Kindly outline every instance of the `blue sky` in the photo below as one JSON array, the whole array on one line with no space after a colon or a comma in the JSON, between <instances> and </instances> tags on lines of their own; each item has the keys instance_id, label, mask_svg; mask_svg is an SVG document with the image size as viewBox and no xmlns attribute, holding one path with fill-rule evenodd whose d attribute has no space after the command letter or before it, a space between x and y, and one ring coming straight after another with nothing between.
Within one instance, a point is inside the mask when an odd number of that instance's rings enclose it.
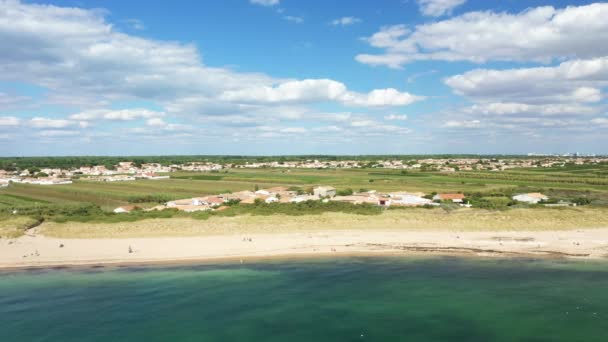
<instances>
[{"instance_id":1,"label":"blue sky","mask_svg":"<svg viewBox=\"0 0 608 342\"><path fill-rule=\"evenodd\" d=\"M349 1L242 0L151 2L135 1L32 1L0 0L0 155L235 154L352 154L585 152L606 154L608 114L604 93L608 80L608 4L590 1L367 0Z\"/></svg>"}]
</instances>

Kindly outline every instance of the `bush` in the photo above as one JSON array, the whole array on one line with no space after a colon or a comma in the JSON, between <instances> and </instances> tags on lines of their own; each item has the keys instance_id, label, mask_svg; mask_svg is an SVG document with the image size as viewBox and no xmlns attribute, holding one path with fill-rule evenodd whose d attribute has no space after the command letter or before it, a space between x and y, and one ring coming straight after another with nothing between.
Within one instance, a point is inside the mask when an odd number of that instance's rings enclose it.
<instances>
[{"instance_id":1,"label":"bush","mask_svg":"<svg viewBox=\"0 0 608 342\"><path fill-rule=\"evenodd\" d=\"M353 190L349 188L348 189L340 190L339 190L335 193L339 196L348 196L353 194Z\"/></svg>"},{"instance_id":2,"label":"bush","mask_svg":"<svg viewBox=\"0 0 608 342\"><path fill-rule=\"evenodd\" d=\"M588 198L580 197L575 199L572 202L578 206L587 205L591 203L591 202Z\"/></svg>"},{"instance_id":3,"label":"bush","mask_svg":"<svg viewBox=\"0 0 608 342\"><path fill-rule=\"evenodd\" d=\"M146 195L132 196L128 198L128 202L131 203L165 203L175 199L177 199L173 196L172 196L165 194L150 194Z\"/></svg>"}]
</instances>

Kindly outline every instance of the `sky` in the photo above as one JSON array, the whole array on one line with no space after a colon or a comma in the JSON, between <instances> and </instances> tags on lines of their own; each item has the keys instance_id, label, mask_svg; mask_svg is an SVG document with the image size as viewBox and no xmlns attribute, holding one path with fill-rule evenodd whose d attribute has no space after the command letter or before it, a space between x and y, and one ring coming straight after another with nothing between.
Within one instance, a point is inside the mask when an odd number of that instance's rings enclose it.
<instances>
[{"instance_id":1,"label":"sky","mask_svg":"<svg viewBox=\"0 0 608 342\"><path fill-rule=\"evenodd\" d=\"M312 154L427 154L452 153L501 154L551 153L608 153L608 102L604 94L608 84L608 3L587 1L453 0L287 0L157 1L79 0L34 1L0 0L0 156L218 154L261 155Z\"/></svg>"}]
</instances>

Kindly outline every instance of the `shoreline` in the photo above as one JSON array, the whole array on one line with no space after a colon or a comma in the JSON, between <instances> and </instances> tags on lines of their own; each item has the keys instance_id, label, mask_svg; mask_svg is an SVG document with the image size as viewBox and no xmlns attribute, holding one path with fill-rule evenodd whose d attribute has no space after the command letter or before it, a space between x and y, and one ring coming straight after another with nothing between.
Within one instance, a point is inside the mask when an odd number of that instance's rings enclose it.
<instances>
[{"instance_id":1,"label":"shoreline","mask_svg":"<svg viewBox=\"0 0 608 342\"><path fill-rule=\"evenodd\" d=\"M257 260L327 257L372 256L410 256L429 255L446 256L550 258L595 259L608 259L608 228L545 231L499 231L387 230L380 231L350 230L314 230L310 232L233 234L186 237L141 237L92 239L47 237L40 235L28 235L15 239L0 239L0 271L39 268L99 266L187 264L214 262L245 262Z\"/></svg>"}]
</instances>

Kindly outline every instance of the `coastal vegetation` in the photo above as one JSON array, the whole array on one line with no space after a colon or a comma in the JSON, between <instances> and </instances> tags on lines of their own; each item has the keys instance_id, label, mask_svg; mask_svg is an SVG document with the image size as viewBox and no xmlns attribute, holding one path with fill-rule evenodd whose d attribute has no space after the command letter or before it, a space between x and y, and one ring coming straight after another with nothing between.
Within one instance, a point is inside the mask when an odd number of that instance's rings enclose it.
<instances>
[{"instance_id":1,"label":"coastal vegetation","mask_svg":"<svg viewBox=\"0 0 608 342\"><path fill-rule=\"evenodd\" d=\"M204 220L195 219L199 213L188 216L177 215L170 219L148 219L132 221L91 223L71 221L63 223L49 221L42 224L39 229L44 236L63 238L109 238L218 235L235 234L260 234L291 233L336 230L395 231L404 230L453 232L454 239L459 231L496 231L499 237L501 231L551 231L608 227L608 210L601 208L584 207L578 208L561 208L512 209L502 211L478 209L462 209L454 210L415 208L400 210L387 210L378 215L357 215L341 212L327 212L315 215L307 214L294 217L283 214L263 215L244 214L233 216L216 213L206 216Z\"/></svg>"},{"instance_id":2,"label":"coastal vegetation","mask_svg":"<svg viewBox=\"0 0 608 342\"><path fill-rule=\"evenodd\" d=\"M332 213L383 216L396 212L406 215L423 212L434 213L436 218L443 212L465 212L469 215L478 212L510 212L516 210L528 210L537 215L536 221L542 220L542 215L554 216L560 209L519 203L512 200L512 196L519 193L541 192L549 196L551 204L566 201L595 209L594 213L608 212L608 165L595 165L507 170L501 172L479 171L446 172L381 169L292 169L276 168L223 170L219 172L172 172L169 179L131 181L127 182L98 182L78 179L71 184L52 186L25 184L13 184L0 190L0 219L3 235L17 235L33 222L67 222L114 223L173 218L203 220L242 216L252 217L285 216L318 216ZM258 203L251 205L232 203L224 210L212 212L184 213L175 210L149 211L143 210L176 199L281 186L300 193L309 193L315 185L332 185L340 196L370 189L380 192L397 191L424 192L429 196L441 192L463 193L475 209L466 211L449 203L443 203L440 209L391 208L387 210L371 205L355 205L347 203L312 201L297 203ZM142 209L126 214L113 214L112 209L124 205L135 205ZM80 156L74 160L65 157L62 163L83 162ZM179 161L170 157L162 157L168 162ZM11 162L24 162L18 157Z\"/></svg>"}]
</instances>

